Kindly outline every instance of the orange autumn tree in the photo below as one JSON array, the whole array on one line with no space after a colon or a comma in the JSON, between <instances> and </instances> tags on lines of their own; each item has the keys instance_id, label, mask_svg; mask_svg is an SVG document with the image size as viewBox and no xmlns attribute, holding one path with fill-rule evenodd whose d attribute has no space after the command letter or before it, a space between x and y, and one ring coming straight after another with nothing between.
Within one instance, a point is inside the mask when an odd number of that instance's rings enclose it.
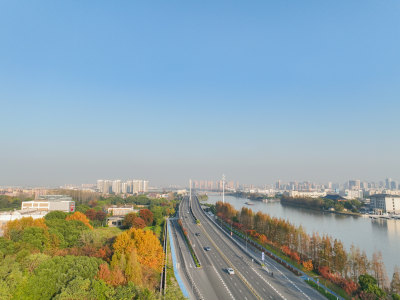
<instances>
[{"instance_id":1,"label":"orange autumn tree","mask_svg":"<svg viewBox=\"0 0 400 300\"><path fill-rule=\"evenodd\" d=\"M24 230L25 228L30 227L39 227L45 229L47 232L47 225L45 224L45 220L42 218L38 219L34 219L31 217L23 217L23 218L7 222L5 226L4 227L4 237L10 239L13 231L16 232L20 232Z\"/></svg>"},{"instance_id":2,"label":"orange autumn tree","mask_svg":"<svg viewBox=\"0 0 400 300\"><path fill-rule=\"evenodd\" d=\"M114 251L118 253L123 254L127 257L129 257L132 251L136 251L137 257L138 262L142 265L146 266L154 270L154 271L161 272L163 264L164 253L161 245L159 241L152 231L146 231L139 229L131 228L131 229L120 234L113 245Z\"/></svg>"},{"instance_id":3,"label":"orange autumn tree","mask_svg":"<svg viewBox=\"0 0 400 300\"><path fill-rule=\"evenodd\" d=\"M310 271L314 270L313 269L313 265L312 260L307 260L309 261L303 261L303 265L305 270Z\"/></svg>"},{"instance_id":4,"label":"orange autumn tree","mask_svg":"<svg viewBox=\"0 0 400 300\"><path fill-rule=\"evenodd\" d=\"M85 224L88 228L93 229L93 227L90 223L88 218L87 218L85 214L82 213L77 211L71 215L67 216L66 221L75 220L80 221Z\"/></svg>"}]
</instances>

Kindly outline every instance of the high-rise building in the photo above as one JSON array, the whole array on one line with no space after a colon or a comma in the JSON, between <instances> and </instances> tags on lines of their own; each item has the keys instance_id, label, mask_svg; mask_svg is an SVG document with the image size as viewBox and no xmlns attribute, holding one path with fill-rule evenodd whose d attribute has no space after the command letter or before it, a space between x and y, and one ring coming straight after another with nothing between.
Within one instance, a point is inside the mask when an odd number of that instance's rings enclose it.
<instances>
[{"instance_id":1,"label":"high-rise building","mask_svg":"<svg viewBox=\"0 0 400 300\"><path fill-rule=\"evenodd\" d=\"M97 180L97 190L102 193L103 193L104 184L104 180Z\"/></svg>"},{"instance_id":2,"label":"high-rise building","mask_svg":"<svg viewBox=\"0 0 400 300\"><path fill-rule=\"evenodd\" d=\"M354 190L358 190L362 187L361 186L360 180L349 180L349 189Z\"/></svg>"},{"instance_id":3,"label":"high-rise building","mask_svg":"<svg viewBox=\"0 0 400 300\"><path fill-rule=\"evenodd\" d=\"M116 194L121 194L121 180L114 180L112 184L112 192Z\"/></svg>"},{"instance_id":4,"label":"high-rise building","mask_svg":"<svg viewBox=\"0 0 400 300\"><path fill-rule=\"evenodd\" d=\"M391 183L392 179L390 178L386 178L385 181L385 187L386 189L390 189L391 187Z\"/></svg>"},{"instance_id":5,"label":"high-rise building","mask_svg":"<svg viewBox=\"0 0 400 300\"><path fill-rule=\"evenodd\" d=\"M397 190L397 187L398 185L396 181L392 180L390 183L390 189L393 190Z\"/></svg>"},{"instance_id":6,"label":"high-rise building","mask_svg":"<svg viewBox=\"0 0 400 300\"><path fill-rule=\"evenodd\" d=\"M281 180L277 180L276 185L275 183L275 188L278 190L282 189L281 188Z\"/></svg>"}]
</instances>

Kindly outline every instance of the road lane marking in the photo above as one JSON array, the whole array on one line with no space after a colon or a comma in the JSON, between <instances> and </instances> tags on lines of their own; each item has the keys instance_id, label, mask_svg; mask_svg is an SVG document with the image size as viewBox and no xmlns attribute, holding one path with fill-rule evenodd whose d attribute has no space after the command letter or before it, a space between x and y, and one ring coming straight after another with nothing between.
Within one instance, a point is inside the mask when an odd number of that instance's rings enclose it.
<instances>
[{"instance_id":1,"label":"road lane marking","mask_svg":"<svg viewBox=\"0 0 400 300\"><path fill-rule=\"evenodd\" d=\"M230 267L234 269L237 274L239 278L248 288L253 295L258 299L262 299L257 293L254 289L243 276L227 257L223 254L219 248L211 238L206 231L202 225L201 223L200 226L206 236L210 242L214 245L215 249L219 252L221 256Z\"/></svg>"},{"instance_id":2,"label":"road lane marking","mask_svg":"<svg viewBox=\"0 0 400 300\"><path fill-rule=\"evenodd\" d=\"M231 292L225 283L221 276L218 272L214 265L212 265L213 268L215 272L219 278L223 285L226 289L228 293L231 297L234 300L235 300L235 299Z\"/></svg>"}]
</instances>

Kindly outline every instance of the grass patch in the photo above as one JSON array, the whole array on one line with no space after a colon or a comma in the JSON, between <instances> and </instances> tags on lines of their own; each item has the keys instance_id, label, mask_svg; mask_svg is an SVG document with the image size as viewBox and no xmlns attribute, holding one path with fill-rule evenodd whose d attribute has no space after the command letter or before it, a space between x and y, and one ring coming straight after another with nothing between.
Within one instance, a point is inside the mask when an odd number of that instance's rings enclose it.
<instances>
[{"instance_id":1,"label":"grass patch","mask_svg":"<svg viewBox=\"0 0 400 300\"><path fill-rule=\"evenodd\" d=\"M314 282L310 280L306 280L306 283L312 287L327 298L328 299L333 300L337 300L337 297L325 290L325 289Z\"/></svg>"}]
</instances>

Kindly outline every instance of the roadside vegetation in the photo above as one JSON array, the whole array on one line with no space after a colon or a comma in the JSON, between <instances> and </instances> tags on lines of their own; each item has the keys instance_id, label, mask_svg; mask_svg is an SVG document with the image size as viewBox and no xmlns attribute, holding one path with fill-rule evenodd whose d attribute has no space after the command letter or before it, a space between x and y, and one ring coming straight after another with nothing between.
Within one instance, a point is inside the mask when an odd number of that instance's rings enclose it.
<instances>
[{"instance_id":1,"label":"roadside vegetation","mask_svg":"<svg viewBox=\"0 0 400 300\"><path fill-rule=\"evenodd\" d=\"M175 212L176 199L152 199L145 196L135 196L124 199L119 197L101 197L89 198L94 195L85 195L91 196L78 203L76 213L66 213L58 211L51 212L41 219L24 218L8 222L4 228L4 236L0 238L0 299L147 299L159 299L160 278L164 260L164 252L160 241L163 237L165 217ZM124 220L124 228L106 227L106 206L110 204L128 204L139 207L138 213L126 216ZM173 276L169 272L170 282L174 282ZM170 287L178 294L176 285ZM167 284L167 296L170 291ZM168 299L173 299L170 295Z\"/></svg>"},{"instance_id":2,"label":"roadside vegetation","mask_svg":"<svg viewBox=\"0 0 400 300\"><path fill-rule=\"evenodd\" d=\"M345 250L342 242L327 235L321 237L317 232L310 235L306 233L301 226L297 227L286 220L269 216L260 212L254 213L251 209L244 207L239 212L228 203L217 202L215 206L216 215L241 235L277 255L308 275L323 282L329 288L346 299L381 299L386 296L390 296L395 299L400 292L400 272L396 266L391 282L386 273L381 253L374 253L371 260L359 248L352 246L349 252Z\"/></svg>"},{"instance_id":3,"label":"roadside vegetation","mask_svg":"<svg viewBox=\"0 0 400 300\"><path fill-rule=\"evenodd\" d=\"M186 243L188 247L192 257L195 265L197 266L195 267L201 267L200 263L198 259L190 241L188 237L188 235L187 231L183 226L182 222L179 218L178 223L180 228L182 232Z\"/></svg>"}]
</instances>

